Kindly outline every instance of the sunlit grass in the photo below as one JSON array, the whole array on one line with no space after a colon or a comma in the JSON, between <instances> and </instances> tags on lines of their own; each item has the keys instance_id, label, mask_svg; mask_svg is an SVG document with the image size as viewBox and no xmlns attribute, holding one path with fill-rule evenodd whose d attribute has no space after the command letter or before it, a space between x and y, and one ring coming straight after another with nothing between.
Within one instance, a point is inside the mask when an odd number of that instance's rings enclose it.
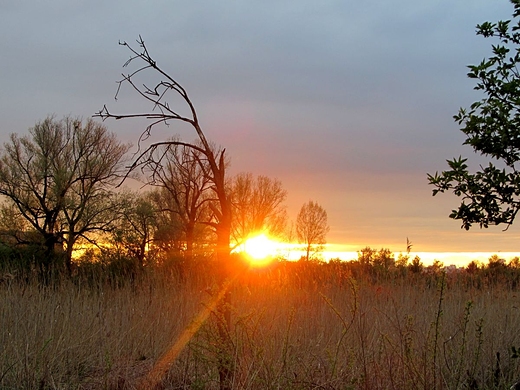
<instances>
[{"instance_id":1,"label":"sunlit grass","mask_svg":"<svg viewBox=\"0 0 520 390\"><path fill-rule=\"evenodd\" d=\"M234 389L279 388L415 389L431 388L434 382L445 388L469 388L473 380L481 388L497 389L512 385L519 375L518 359L511 359L511 347L520 345L520 314L517 292L501 286L477 289L455 284L448 278L441 300L440 276L412 283L379 282L374 284L354 279L337 269L302 263L285 263L275 266L253 269L241 275L231 289L232 326L230 330L232 360L235 367L233 385ZM117 290L108 286L89 287L67 282L54 288L13 283L0 286L0 388L65 388L112 389L135 388L172 347L214 295L211 278L199 271L194 278L182 279L164 275L148 276L138 285L127 284ZM172 362L162 380L163 388L218 388L218 335L215 316L211 314ZM501 357L497 371L497 351Z\"/></svg>"}]
</instances>

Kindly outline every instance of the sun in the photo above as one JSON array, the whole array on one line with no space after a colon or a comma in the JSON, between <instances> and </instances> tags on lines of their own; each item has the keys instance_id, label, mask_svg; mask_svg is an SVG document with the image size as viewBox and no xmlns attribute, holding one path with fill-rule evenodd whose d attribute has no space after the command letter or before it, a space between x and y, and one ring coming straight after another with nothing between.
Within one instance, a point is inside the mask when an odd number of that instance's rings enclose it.
<instances>
[{"instance_id":1,"label":"sun","mask_svg":"<svg viewBox=\"0 0 520 390\"><path fill-rule=\"evenodd\" d=\"M265 234L261 234L256 236L251 237L244 242L243 250L251 259L253 263L264 263L271 259L277 253L278 247L278 243L269 239Z\"/></svg>"}]
</instances>

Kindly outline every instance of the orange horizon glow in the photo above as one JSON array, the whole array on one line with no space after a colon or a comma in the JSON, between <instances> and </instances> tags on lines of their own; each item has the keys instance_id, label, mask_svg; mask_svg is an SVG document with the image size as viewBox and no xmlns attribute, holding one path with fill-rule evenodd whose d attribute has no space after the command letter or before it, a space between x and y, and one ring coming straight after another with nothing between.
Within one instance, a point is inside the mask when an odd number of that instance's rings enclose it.
<instances>
[{"instance_id":1,"label":"orange horizon glow","mask_svg":"<svg viewBox=\"0 0 520 390\"><path fill-rule=\"evenodd\" d=\"M494 252L472 251L416 251L412 251L408 254L411 260L416 256L420 258L424 265L428 266L433 264L436 260L441 262L446 266L454 265L458 267L466 267L470 262L475 261L479 262L483 264L487 264L490 257L496 255L507 262L516 257L520 257L520 252L508 252L498 251ZM357 260L358 254L365 245L356 250L356 246L351 245L331 244L326 244L324 250L317 255L326 262L333 259L338 259L344 261ZM298 260L305 252L294 249L287 258L289 260ZM390 249L394 255L395 259L401 254L406 255L406 251L394 250ZM370 247L373 249L379 250L381 247Z\"/></svg>"},{"instance_id":2,"label":"orange horizon glow","mask_svg":"<svg viewBox=\"0 0 520 390\"><path fill-rule=\"evenodd\" d=\"M276 259L283 259L296 262L307 255L301 244L284 242L271 237L266 233L261 233L252 236L244 243L236 248L233 252L244 254L250 266L259 267L267 265ZM436 260L441 262L446 266L454 265L458 267L465 267L472 261L476 261L482 264L487 264L490 257L496 255L508 262L515 257L520 257L520 252L508 252L498 251L494 252L472 251L417 251L412 250L409 254L411 260L417 255L425 266L429 266ZM359 252L368 245L362 245L329 243L324 245L323 250L313 254L315 258L325 261L335 260L348 261L357 260ZM98 248L90 243L84 243L73 250L73 261L78 261L86 250ZM406 251L394 250L389 247L396 260L400 254L406 255ZM387 246L368 246L373 249L378 250ZM104 246L109 245L104 242Z\"/></svg>"},{"instance_id":3,"label":"orange horizon glow","mask_svg":"<svg viewBox=\"0 0 520 390\"><path fill-rule=\"evenodd\" d=\"M301 244L282 242L271 238L264 233L249 238L239 252L244 252L248 257L252 265L261 266L270 262L275 258L283 258L290 261L297 261L306 255ZM465 267L472 261L476 261L486 265L490 257L496 254L507 262L515 257L520 257L520 252L457 252L453 251L445 252L424 251L416 252L412 250L408 255L412 259L417 255L426 267L433 264L435 260L442 262L446 266L454 265L458 267ZM357 260L359 253L363 247L358 248L354 245L330 244L326 244L323 250L315 253L316 258L326 261L337 259L345 261ZM399 254L407 255L405 251L392 251L396 260Z\"/></svg>"}]
</instances>

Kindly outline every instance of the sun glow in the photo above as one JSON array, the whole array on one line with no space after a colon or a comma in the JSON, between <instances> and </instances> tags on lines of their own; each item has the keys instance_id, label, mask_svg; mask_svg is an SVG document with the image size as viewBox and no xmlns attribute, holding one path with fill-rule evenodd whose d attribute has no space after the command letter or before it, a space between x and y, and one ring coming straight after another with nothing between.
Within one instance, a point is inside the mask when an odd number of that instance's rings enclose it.
<instances>
[{"instance_id":1,"label":"sun glow","mask_svg":"<svg viewBox=\"0 0 520 390\"><path fill-rule=\"evenodd\" d=\"M270 261L276 255L279 250L279 243L270 239L264 234L261 234L256 236L248 238L243 245L243 250L250 258L252 263L260 265Z\"/></svg>"}]
</instances>

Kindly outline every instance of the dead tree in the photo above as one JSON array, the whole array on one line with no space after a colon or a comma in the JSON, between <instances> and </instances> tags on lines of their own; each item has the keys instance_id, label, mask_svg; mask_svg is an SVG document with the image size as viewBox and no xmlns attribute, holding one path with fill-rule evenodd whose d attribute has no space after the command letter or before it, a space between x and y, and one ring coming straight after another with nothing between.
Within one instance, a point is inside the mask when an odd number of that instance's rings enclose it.
<instances>
[{"instance_id":1,"label":"dead tree","mask_svg":"<svg viewBox=\"0 0 520 390\"><path fill-rule=\"evenodd\" d=\"M144 113L114 114L105 106L95 115L103 120L109 119L144 118L150 121L139 139L138 148L133 163L130 167L127 176L134 170L160 161L153 157L165 145L175 145L189 148L197 152L192 155L198 156L200 167L204 169L210 183L210 187L214 194L215 202L209 203L214 217L208 222L215 230L217 242L216 248L217 272L221 288L228 286L232 273L230 262L230 244L232 211L231 204L226 191L226 168L225 149L214 150L201 128L195 107L185 89L172 77L157 65L156 61L151 56L141 36L139 36L137 49L125 42L119 44L130 49L131 55L124 67L137 63L136 69L122 76L115 95L116 101L123 85L128 85L141 97L150 104L150 111ZM232 372L229 330L231 324L229 298L229 293L225 293L221 302L217 307L218 323L223 346L222 356L219 360L220 389L231 389ZM199 142L194 143L178 140L157 142L143 148L143 142L150 137L153 129L158 125L167 125L174 121L187 123L195 132ZM138 81L139 77L156 77L152 85L148 86ZM188 114L182 114L181 109L187 109Z\"/></svg>"}]
</instances>

